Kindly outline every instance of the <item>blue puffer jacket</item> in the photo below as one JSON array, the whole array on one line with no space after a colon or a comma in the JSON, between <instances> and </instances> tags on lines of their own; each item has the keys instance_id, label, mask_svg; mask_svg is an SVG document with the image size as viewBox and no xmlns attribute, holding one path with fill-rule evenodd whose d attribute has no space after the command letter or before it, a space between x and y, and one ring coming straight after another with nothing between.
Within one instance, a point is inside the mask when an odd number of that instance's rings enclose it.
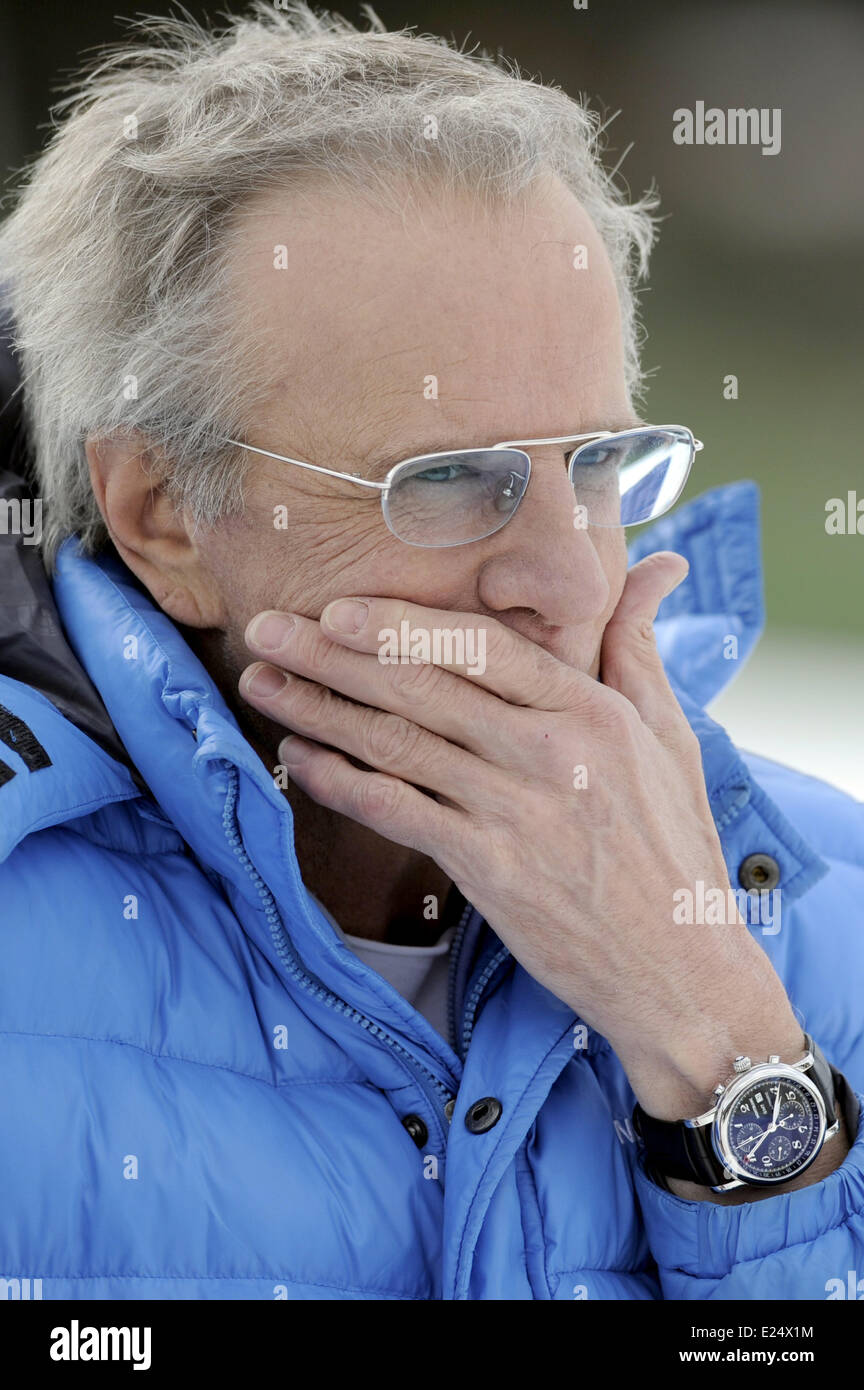
<instances>
[{"instance_id":1,"label":"blue puffer jacket","mask_svg":"<svg viewBox=\"0 0 864 1390\"><path fill-rule=\"evenodd\" d=\"M0 915L0 1192L0 1277L41 1279L44 1299L825 1299L829 1279L864 1278L864 1131L856 1120L854 1146L841 1168L818 1185L737 1208L679 1200L645 1174L630 1122L634 1099L616 1056L600 1036L574 1049L574 1014L522 970L470 907L459 926L451 970L449 1042L342 943L303 886L293 850L291 809L244 738L214 683L172 625L115 560L89 561L67 540L53 589L67 640L103 701L126 755L75 725L69 691L47 698L21 678L0 678ZM665 603L657 628L668 669L702 747L706 781L733 884L745 856L764 851L781 866L782 928L775 936L751 927L776 965L807 1028L860 1096L864 1089L864 826L861 805L815 780L739 752L702 709L752 647L762 623L755 488L742 484L703 495L639 539L633 557L669 545L689 557L691 576ZM463 1121L470 1103L491 1095L504 1107L495 1128L473 1135ZM402 1122L417 1115L429 1133L418 1149ZM730 635L738 637L738 662L725 659Z\"/></svg>"}]
</instances>

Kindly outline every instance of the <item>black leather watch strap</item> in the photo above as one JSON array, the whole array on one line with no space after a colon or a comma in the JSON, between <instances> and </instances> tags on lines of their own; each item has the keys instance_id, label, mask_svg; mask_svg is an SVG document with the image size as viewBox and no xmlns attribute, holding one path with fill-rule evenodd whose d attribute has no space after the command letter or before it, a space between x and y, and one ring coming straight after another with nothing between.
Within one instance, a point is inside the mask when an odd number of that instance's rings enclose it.
<instances>
[{"instance_id":1,"label":"black leather watch strap","mask_svg":"<svg viewBox=\"0 0 864 1390\"><path fill-rule=\"evenodd\" d=\"M712 1142L713 1122L694 1128L681 1121L664 1121L648 1115L637 1102L633 1115L634 1130L644 1142L647 1162L655 1177L683 1179L705 1186L717 1186L723 1183L725 1168L715 1154ZM828 1127L832 1126L836 1118L835 1093L843 1105L847 1126L849 1122L849 1090L843 1077L828 1062L821 1050L809 1035L805 1035L805 1050L812 1053L813 1063L803 1075L810 1077L819 1090L825 1103ZM849 1137L854 1137L854 1126Z\"/></svg>"},{"instance_id":2,"label":"black leather watch strap","mask_svg":"<svg viewBox=\"0 0 864 1390\"><path fill-rule=\"evenodd\" d=\"M805 1035L808 1047L814 1058L813 1063L805 1075L809 1076L817 1086L825 1104L828 1128L832 1126L836 1118L836 1078L841 1075L830 1064L822 1051L809 1035Z\"/></svg>"},{"instance_id":3,"label":"black leather watch strap","mask_svg":"<svg viewBox=\"0 0 864 1390\"><path fill-rule=\"evenodd\" d=\"M714 1153L711 1136L713 1127L711 1123L695 1128L689 1127L682 1121L665 1121L649 1115L637 1103L633 1115L633 1126L644 1143L647 1161L654 1174L686 1180L705 1186L719 1185L723 1179L724 1169Z\"/></svg>"},{"instance_id":4,"label":"black leather watch strap","mask_svg":"<svg viewBox=\"0 0 864 1390\"><path fill-rule=\"evenodd\" d=\"M845 1122L849 1144L855 1143L860 1119L860 1106L855 1092L844 1075L832 1066L831 1069L834 1082L835 1094L837 1105Z\"/></svg>"}]
</instances>

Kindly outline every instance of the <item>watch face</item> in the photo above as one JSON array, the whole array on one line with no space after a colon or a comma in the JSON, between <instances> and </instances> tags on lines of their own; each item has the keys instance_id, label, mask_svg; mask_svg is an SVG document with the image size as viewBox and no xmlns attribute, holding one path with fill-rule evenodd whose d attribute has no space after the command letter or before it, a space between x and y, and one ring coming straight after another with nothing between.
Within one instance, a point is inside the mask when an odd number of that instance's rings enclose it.
<instances>
[{"instance_id":1,"label":"watch face","mask_svg":"<svg viewBox=\"0 0 864 1390\"><path fill-rule=\"evenodd\" d=\"M824 1108L815 1086L799 1077L785 1076L774 1071L757 1079L748 1075L735 1085L719 1120L719 1157L731 1171L751 1182L780 1182L788 1180L807 1166L818 1153L825 1130Z\"/></svg>"}]
</instances>

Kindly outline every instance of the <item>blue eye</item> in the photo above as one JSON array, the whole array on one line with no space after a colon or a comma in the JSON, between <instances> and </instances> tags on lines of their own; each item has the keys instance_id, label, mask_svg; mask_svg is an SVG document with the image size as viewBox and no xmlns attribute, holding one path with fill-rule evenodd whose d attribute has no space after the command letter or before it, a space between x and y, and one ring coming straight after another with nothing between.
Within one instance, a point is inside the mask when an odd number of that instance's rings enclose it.
<instances>
[{"instance_id":1,"label":"blue eye","mask_svg":"<svg viewBox=\"0 0 864 1390\"><path fill-rule=\"evenodd\" d=\"M428 468L413 475L412 481L421 481L435 483L450 482L467 477L477 471L460 464L445 463L438 466Z\"/></svg>"},{"instance_id":2,"label":"blue eye","mask_svg":"<svg viewBox=\"0 0 864 1390\"><path fill-rule=\"evenodd\" d=\"M621 460L621 450L620 445L613 445L595 444L582 451L576 461L576 467L581 468L599 468L619 465ZM568 462L573 459L572 453L569 457Z\"/></svg>"}]
</instances>

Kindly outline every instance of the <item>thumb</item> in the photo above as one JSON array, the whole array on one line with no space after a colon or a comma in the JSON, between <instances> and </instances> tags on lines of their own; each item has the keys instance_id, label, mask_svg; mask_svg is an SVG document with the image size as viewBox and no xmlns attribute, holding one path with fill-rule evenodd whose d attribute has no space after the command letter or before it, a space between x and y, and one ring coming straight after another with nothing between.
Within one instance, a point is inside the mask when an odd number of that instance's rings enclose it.
<instances>
[{"instance_id":1,"label":"thumb","mask_svg":"<svg viewBox=\"0 0 864 1390\"><path fill-rule=\"evenodd\" d=\"M661 601L687 577L690 565L683 556L671 551L660 551L647 556L629 570L619 602L605 630L601 650L600 678L603 683L617 690L633 703L644 721L659 736L663 731L679 728L683 716L666 677L656 644L653 624Z\"/></svg>"}]
</instances>

